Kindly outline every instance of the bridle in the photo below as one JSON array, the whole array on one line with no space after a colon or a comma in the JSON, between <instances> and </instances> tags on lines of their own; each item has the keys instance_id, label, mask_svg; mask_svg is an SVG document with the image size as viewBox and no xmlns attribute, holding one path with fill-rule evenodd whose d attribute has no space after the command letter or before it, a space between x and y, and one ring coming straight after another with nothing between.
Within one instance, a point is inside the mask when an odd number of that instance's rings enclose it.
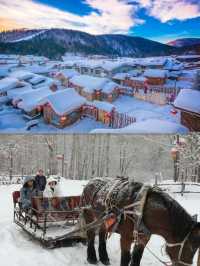
<instances>
[{"instance_id":1,"label":"bridle","mask_svg":"<svg viewBox=\"0 0 200 266\"><path fill-rule=\"evenodd\" d=\"M183 240L182 242L174 243L166 243L166 247L171 248L177 247L180 246L180 249L178 254L178 258L176 262L181 264L185 266L192 266L193 264L194 263L189 264L191 263L187 263L181 260L183 253L183 251L185 247L185 245L189 238L192 232L193 228L192 226L192 229L190 231Z\"/></svg>"}]
</instances>

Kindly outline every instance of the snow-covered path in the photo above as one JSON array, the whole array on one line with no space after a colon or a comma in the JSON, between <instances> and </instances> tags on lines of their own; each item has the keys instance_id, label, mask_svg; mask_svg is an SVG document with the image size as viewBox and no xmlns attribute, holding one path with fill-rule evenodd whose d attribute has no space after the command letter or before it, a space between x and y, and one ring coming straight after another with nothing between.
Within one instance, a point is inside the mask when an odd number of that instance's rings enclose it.
<instances>
[{"instance_id":1,"label":"snow-covered path","mask_svg":"<svg viewBox=\"0 0 200 266\"><path fill-rule=\"evenodd\" d=\"M158 119L165 120L173 122L180 123L180 118L179 114L175 115L172 115L171 112L172 106L168 105L161 106L144 101L136 99L137 98L126 96L120 96L114 103L115 106L118 112L123 113L127 113L127 114L136 118L137 122L144 121L148 119Z\"/></svg>"},{"instance_id":2,"label":"snow-covered path","mask_svg":"<svg viewBox=\"0 0 200 266\"><path fill-rule=\"evenodd\" d=\"M19 189L19 185L11 185L9 186L0 186L0 193L1 197L0 204L0 265L3 266L66 266L72 266L89 265L86 260L86 246L79 244L74 247L61 248L53 250L47 250L39 245L37 242L33 242L24 232L13 223L13 207L11 195L13 191ZM120 255L119 236L115 234L108 240L108 251L112 265L120 265ZM168 261L168 257L164 257L161 253L161 248L164 242L160 237L153 236L149 244L150 249L164 260ZM77 194L83 187L84 183L77 181L66 181L65 188L70 187L68 194ZM162 266L146 249L141 266ZM195 199L190 200L186 198L186 199L180 201L182 202L192 214L198 212L200 215L200 208L196 203L196 208L193 210L194 203Z\"/></svg>"}]
</instances>

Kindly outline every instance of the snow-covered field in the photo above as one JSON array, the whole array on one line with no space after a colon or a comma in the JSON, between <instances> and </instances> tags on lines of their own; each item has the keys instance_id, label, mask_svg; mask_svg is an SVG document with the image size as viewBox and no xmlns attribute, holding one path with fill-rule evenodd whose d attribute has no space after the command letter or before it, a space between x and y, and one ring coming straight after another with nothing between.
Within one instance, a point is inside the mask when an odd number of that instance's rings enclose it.
<instances>
[{"instance_id":1,"label":"snow-covered field","mask_svg":"<svg viewBox=\"0 0 200 266\"><path fill-rule=\"evenodd\" d=\"M20 189L20 185L11 185L9 186L0 186L0 193L1 197L0 204L0 259L0 265L5 266L56 266L72 266L89 265L86 260L86 246L79 244L74 247L63 248L52 250L47 250L41 247L37 242L33 242L24 232L13 223L13 207L11 194L15 190ZM192 214L196 214L200 215L200 204L196 204L199 202L200 198L196 193L192 195L187 195L182 197L177 195L174 197ZM108 250L111 262L111 265L120 265L120 255L119 236L114 233L108 241ZM67 180L69 181L62 180L62 193L65 195L76 195L80 194L86 181L77 181ZM153 236L149 244L150 249L157 254L162 260L169 261L167 257L163 255L161 251L164 241L159 237ZM158 266L162 265L146 250L142 262L141 266Z\"/></svg>"},{"instance_id":2,"label":"snow-covered field","mask_svg":"<svg viewBox=\"0 0 200 266\"><path fill-rule=\"evenodd\" d=\"M43 118L40 118L38 126L34 127L29 131L26 131L26 126L27 120L23 118L21 110L15 109L11 106L3 106L3 108L0 112L0 131L3 133L24 133L22 132L31 133L52 133L56 132L75 133L88 133L96 129L104 129L108 127L104 124L89 118L85 118L81 120L70 126L63 129L58 129L51 125L48 125L43 122ZM171 112L172 107L170 105L160 106L153 104L127 96L121 96L113 103L116 107L117 111L121 113L125 113L136 118L137 122L145 121L149 119L156 119L174 122L180 124L180 119L179 114L175 115L172 115Z\"/></svg>"}]
</instances>

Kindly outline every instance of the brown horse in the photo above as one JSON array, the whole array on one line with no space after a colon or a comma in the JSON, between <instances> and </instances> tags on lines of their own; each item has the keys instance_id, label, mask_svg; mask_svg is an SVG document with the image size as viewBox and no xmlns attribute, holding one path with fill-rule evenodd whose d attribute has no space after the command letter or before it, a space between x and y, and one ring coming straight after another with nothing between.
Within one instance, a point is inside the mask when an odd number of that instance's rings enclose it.
<instances>
[{"instance_id":1,"label":"brown horse","mask_svg":"<svg viewBox=\"0 0 200 266\"><path fill-rule=\"evenodd\" d=\"M90 223L101 217L106 213L114 213L120 221L111 227L115 228L115 232L121 234L121 266L135 266L139 266L140 264L144 249L152 234L161 235L166 241L166 251L170 258L173 266L188 266L192 265L194 255L200 246L200 224L194 221L190 215L173 199L167 194L151 187L148 191L139 230L140 231L139 238L132 251L132 256L130 250L134 239L133 234L136 224L136 220L133 214L125 215L123 211L125 207L133 203L136 199L139 192L144 185L141 183L136 183L127 179L121 178L113 179L97 178L90 181L84 189L82 196L83 205L88 207L84 209L83 214L86 224ZM108 230L106 224L102 222L102 225L98 231L99 237L99 259L104 265L109 265L109 259L106 247L106 242ZM95 228L87 231L88 240L87 255L87 261L92 264L97 264L97 258L94 245L95 237Z\"/></svg>"}]
</instances>

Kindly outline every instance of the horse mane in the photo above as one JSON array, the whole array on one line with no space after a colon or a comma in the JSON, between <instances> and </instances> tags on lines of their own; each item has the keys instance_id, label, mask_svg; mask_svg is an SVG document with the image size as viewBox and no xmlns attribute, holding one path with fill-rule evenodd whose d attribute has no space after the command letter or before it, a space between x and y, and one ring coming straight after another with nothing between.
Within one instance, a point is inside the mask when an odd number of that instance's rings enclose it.
<instances>
[{"instance_id":1,"label":"horse mane","mask_svg":"<svg viewBox=\"0 0 200 266\"><path fill-rule=\"evenodd\" d=\"M190 214L175 200L168 194L164 192L160 191L156 191L156 195L157 193L160 197L164 205L168 211L170 219L172 229L174 236L179 240L177 241L182 241L185 237L189 231L191 231L195 223Z\"/></svg>"}]
</instances>

